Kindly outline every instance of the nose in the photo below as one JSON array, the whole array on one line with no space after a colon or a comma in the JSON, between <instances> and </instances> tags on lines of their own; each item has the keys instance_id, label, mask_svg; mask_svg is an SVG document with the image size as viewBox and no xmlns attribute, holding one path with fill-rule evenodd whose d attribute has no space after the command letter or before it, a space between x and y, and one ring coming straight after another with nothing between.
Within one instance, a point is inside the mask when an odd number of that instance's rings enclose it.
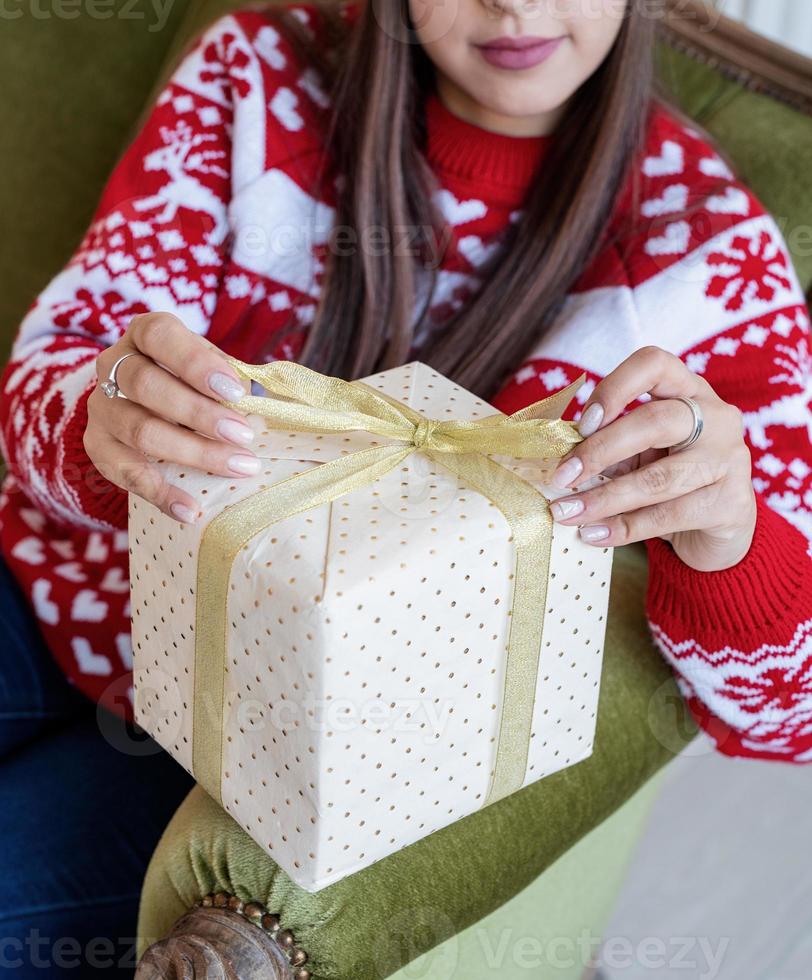
<instances>
[{"instance_id":1,"label":"nose","mask_svg":"<svg viewBox=\"0 0 812 980\"><path fill-rule=\"evenodd\" d=\"M481 0L486 9L493 14L497 16L525 16L529 14L537 12L546 0Z\"/></svg>"}]
</instances>

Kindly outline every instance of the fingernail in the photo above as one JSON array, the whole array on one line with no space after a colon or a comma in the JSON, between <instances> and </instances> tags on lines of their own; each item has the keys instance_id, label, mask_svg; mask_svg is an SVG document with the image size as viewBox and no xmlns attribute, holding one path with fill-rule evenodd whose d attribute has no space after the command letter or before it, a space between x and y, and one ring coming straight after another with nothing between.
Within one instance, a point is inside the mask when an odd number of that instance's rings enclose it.
<instances>
[{"instance_id":1,"label":"fingernail","mask_svg":"<svg viewBox=\"0 0 812 980\"><path fill-rule=\"evenodd\" d=\"M604 417L604 411L603 406L598 403L592 403L585 411L582 415L577 425L580 434L585 437L592 435L600 426Z\"/></svg>"},{"instance_id":2,"label":"fingernail","mask_svg":"<svg viewBox=\"0 0 812 980\"><path fill-rule=\"evenodd\" d=\"M253 442L255 435L255 431L249 426L236 420L230 419L221 419L216 426L216 431L219 436L226 440L239 445L248 445Z\"/></svg>"},{"instance_id":3,"label":"fingernail","mask_svg":"<svg viewBox=\"0 0 812 980\"><path fill-rule=\"evenodd\" d=\"M604 525L592 525L580 528L579 532L581 539L587 543L594 543L604 540L610 536L610 529Z\"/></svg>"},{"instance_id":4,"label":"fingernail","mask_svg":"<svg viewBox=\"0 0 812 980\"><path fill-rule=\"evenodd\" d=\"M196 511L189 507L179 502L175 502L170 505L170 511L173 517L183 523L190 524L196 523L200 514L200 510Z\"/></svg>"},{"instance_id":5,"label":"fingernail","mask_svg":"<svg viewBox=\"0 0 812 980\"><path fill-rule=\"evenodd\" d=\"M245 389L239 381L229 375L219 372L215 372L209 376L209 385L212 391L221 398L228 401L233 402L239 401L246 393Z\"/></svg>"},{"instance_id":6,"label":"fingernail","mask_svg":"<svg viewBox=\"0 0 812 980\"><path fill-rule=\"evenodd\" d=\"M552 477L551 481L554 486L562 489L567 487L574 482L583 471L583 463L576 457L572 457L559 465Z\"/></svg>"},{"instance_id":7,"label":"fingernail","mask_svg":"<svg viewBox=\"0 0 812 980\"><path fill-rule=\"evenodd\" d=\"M585 505L581 499L564 499L552 503L551 509L554 519L559 520L566 520L574 517L582 513L585 509Z\"/></svg>"},{"instance_id":8,"label":"fingernail","mask_svg":"<svg viewBox=\"0 0 812 980\"><path fill-rule=\"evenodd\" d=\"M233 472L240 475L255 475L260 471L262 464L259 458L244 454L237 454L230 456L227 462L228 468Z\"/></svg>"}]
</instances>

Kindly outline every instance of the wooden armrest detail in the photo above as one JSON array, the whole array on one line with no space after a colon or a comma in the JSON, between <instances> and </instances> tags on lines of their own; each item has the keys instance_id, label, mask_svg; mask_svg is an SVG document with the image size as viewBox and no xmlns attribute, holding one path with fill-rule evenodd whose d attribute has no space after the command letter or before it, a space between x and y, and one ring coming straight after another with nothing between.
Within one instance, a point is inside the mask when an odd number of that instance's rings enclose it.
<instances>
[{"instance_id":1,"label":"wooden armrest detail","mask_svg":"<svg viewBox=\"0 0 812 980\"><path fill-rule=\"evenodd\" d=\"M215 977L225 980L311 980L311 974L306 965L307 955L296 943L292 932L281 928L278 916L269 913L257 902L244 903L234 896L221 892L207 897L177 921L168 936L147 949L136 970L136 980L208 980Z\"/></svg>"}]
</instances>

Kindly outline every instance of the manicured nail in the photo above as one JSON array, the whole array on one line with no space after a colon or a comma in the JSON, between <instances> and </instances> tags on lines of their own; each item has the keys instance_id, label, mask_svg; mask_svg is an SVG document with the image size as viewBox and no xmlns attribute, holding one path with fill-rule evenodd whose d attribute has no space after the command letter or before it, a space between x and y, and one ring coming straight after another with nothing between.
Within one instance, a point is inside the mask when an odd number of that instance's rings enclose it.
<instances>
[{"instance_id":1,"label":"manicured nail","mask_svg":"<svg viewBox=\"0 0 812 980\"><path fill-rule=\"evenodd\" d=\"M610 536L610 529L604 525L593 525L579 528L580 537L587 543L595 543L604 540Z\"/></svg>"},{"instance_id":2,"label":"manicured nail","mask_svg":"<svg viewBox=\"0 0 812 980\"><path fill-rule=\"evenodd\" d=\"M581 499L576 498L574 499L564 499L556 501L551 505L551 512L555 520L566 520L574 517L582 513L585 509L585 505Z\"/></svg>"},{"instance_id":3,"label":"manicured nail","mask_svg":"<svg viewBox=\"0 0 812 980\"><path fill-rule=\"evenodd\" d=\"M577 425L580 434L584 437L588 437L598 430L604 418L604 411L603 406L598 403L592 403L585 411L582 415Z\"/></svg>"},{"instance_id":4,"label":"manicured nail","mask_svg":"<svg viewBox=\"0 0 812 980\"><path fill-rule=\"evenodd\" d=\"M255 475L260 471L262 464L259 458L244 454L237 454L230 456L227 462L228 468L233 472L240 475Z\"/></svg>"},{"instance_id":5,"label":"manicured nail","mask_svg":"<svg viewBox=\"0 0 812 980\"><path fill-rule=\"evenodd\" d=\"M551 482L555 487L563 489L574 483L583 470L583 463L576 457L572 457L559 465L552 477Z\"/></svg>"},{"instance_id":6,"label":"manicured nail","mask_svg":"<svg viewBox=\"0 0 812 980\"><path fill-rule=\"evenodd\" d=\"M189 507L179 502L175 502L170 505L170 512L177 520L183 523L190 524L196 523L200 514L200 510L196 511Z\"/></svg>"},{"instance_id":7,"label":"manicured nail","mask_svg":"<svg viewBox=\"0 0 812 980\"><path fill-rule=\"evenodd\" d=\"M233 419L221 419L216 426L216 432L221 438L239 445L247 446L252 443L255 437L255 431L249 426L243 423Z\"/></svg>"},{"instance_id":8,"label":"manicured nail","mask_svg":"<svg viewBox=\"0 0 812 980\"><path fill-rule=\"evenodd\" d=\"M209 376L209 385L212 391L221 398L227 401L234 402L239 401L246 393L245 389L241 383L236 379L226 374L219 372L215 372Z\"/></svg>"}]
</instances>

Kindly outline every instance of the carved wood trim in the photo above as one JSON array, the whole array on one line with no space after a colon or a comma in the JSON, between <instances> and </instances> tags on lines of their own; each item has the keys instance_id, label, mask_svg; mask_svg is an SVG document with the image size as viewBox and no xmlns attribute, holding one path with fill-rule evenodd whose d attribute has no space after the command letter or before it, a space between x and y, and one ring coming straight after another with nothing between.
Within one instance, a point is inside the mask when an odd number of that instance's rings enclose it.
<instances>
[{"instance_id":1,"label":"carved wood trim","mask_svg":"<svg viewBox=\"0 0 812 980\"><path fill-rule=\"evenodd\" d=\"M244 903L234 896L221 892L206 897L195 907L178 920L167 937L148 948L138 965L135 980L311 980L311 973L306 965L307 955L296 943L291 931L281 929L279 917L269 913L257 902Z\"/></svg>"},{"instance_id":2,"label":"carved wood trim","mask_svg":"<svg viewBox=\"0 0 812 980\"><path fill-rule=\"evenodd\" d=\"M764 93L812 116L812 60L756 33L743 25L723 15L706 0L666 0L666 16L662 35L668 45L719 71L728 77L752 90Z\"/></svg>"}]
</instances>

